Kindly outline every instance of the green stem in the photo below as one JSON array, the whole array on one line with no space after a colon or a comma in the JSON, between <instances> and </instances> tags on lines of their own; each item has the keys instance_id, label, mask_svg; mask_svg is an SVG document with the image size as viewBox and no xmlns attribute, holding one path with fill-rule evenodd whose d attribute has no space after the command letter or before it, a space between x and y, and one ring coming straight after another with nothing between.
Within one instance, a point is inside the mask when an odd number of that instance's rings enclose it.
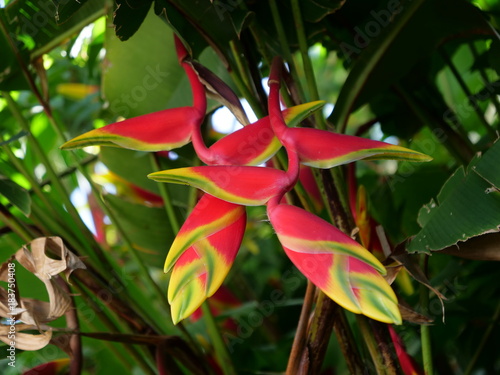
<instances>
[{"instance_id":1,"label":"green stem","mask_svg":"<svg viewBox=\"0 0 500 375\"><path fill-rule=\"evenodd\" d=\"M375 370L377 375L385 375L386 372L383 359L379 352L377 343L373 335L373 333L368 323L367 318L361 315L356 315L357 324L363 337L363 340L369 352L373 362L375 366Z\"/></svg>"},{"instance_id":2,"label":"green stem","mask_svg":"<svg viewBox=\"0 0 500 375\"><path fill-rule=\"evenodd\" d=\"M421 325L421 338L422 354L423 366L425 375L433 375L433 371L432 350L430 332L430 325ZM425 316L428 310L429 300L429 291L425 285L420 285L420 303L422 312ZM422 259L424 272L426 271L428 258L425 254Z\"/></svg>"},{"instance_id":3,"label":"green stem","mask_svg":"<svg viewBox=\"0 0 500 375\"><path fill-rule=\"evenodd\" d=\"M299 45L300 51L302 58L309 94L311 101L315 101L319 100L319 95L314 74L314 72L311 60L309 56L308 49L307 39L304 28L299 2L299 0L291 0L292 9ZM314 114L318 129L327 130L326 123L320 110Z\"/></svg>"},{"instance_id":4,"label":"green stem","mask_svg":"<svg viewBox=\"0 0 500 375\"><path fill-rule=\"evenodd\" d=\"M34 235L28 231L20 221L15 216L10 214L1 204L0 207L0 222L3 222L5 224L25 242L30 242L34 237Z\"/></svg>"},{"instance_id":5,"label":"green stem","mask_svg":"<svg viewBox=\"0 0 500 375\"><path fill-rule=\"evenodd\" d=\"M297 73L297 68L289 46L285 30L281 19L280 12L277 5L276 0L270 0L269 3L270 6L274 24L275 25L278 37L284 56L283 56L289 65L291 73L297 87L297 88L301 102L306 101L304 91L302 87L301 82Z\"/></svg>"},{"instance_id":6,"label":"green stem","mask_svg":"<svg viewBox=\"0 0 500 375\"><path fill-rule=\"evenodd\" d=\"M31 187L33 191L40 199L45 205L46 209L50 210L54 217L58 216L56 211L55 211L45 195L42 190L38 183L35 179L32 174L24 165L14 154L7 144L2 146L4 151L8 157L10 161L18 171L20 173L26 178ZM0 141L3 139L0 135Z\"/></svg>"},{"instance_id":7,"label":"green stem","mask_svg":"<svg viewBox=\"0 0 500 375\"><path fill-rule=\"evenodd\" d=\"M119 326L104 312L108 309L105 305L98 306L92 299L92 292L90 292L79 283L81 282L77 280L73 285L77 290L82 299L86 302L86 305L92 309L99 319L110 332L131 332L123 328L123 325ZM149 374L155 373L154 372L144 359L149 356L145 353L138 353L139 349L131 345L124 345L125 350L144 371ZM129 362L129 358L126 357L121 353L109 342L105 342L120 360L123 363ZM92 323L93 319L85 322L86 324L93 325L95 332L100 330Z\"/></svg>"},{"instance_id":8,"label":"green stem","mask_svg":"<svg viewBox=\"0 0 500 375\"><path fill-rule=\"evenodd\" d=\"M230 43L232 53L237 67L237 71L231 70L230 74L237 87L243 96L248 102L257 117L261 118L265 116L265 112L263 111L259 102L256 98L256 96L252 93L250 81L246 72L243 61L242 54L238 47L236 42L232 41Z\"/></svg>"},{"instance_id":9,"label":"green stem","mask_svg":"<svg viewBox=\"0 0 500 375\"><path fill-rule=\"evenodd\" d=\"M89 256L89 257L98 268L102 258L95 254L92 248L89 244L96 242L92 234L86 226L70 199L68 192L62 184L50 160L36 138L30 133L30 127L26 120L23 116L17 104L13 99L10 94L6 92L2 92L2 96L5 98L6 102L14 117L24 131L28 133L28 140L35 153L44 166L52 185L59 195L67 211L78 227L81 234L86 237L80 239L86 250L85 255Z\"/></svg>"},{"instance_id":10,"label":"green stem","mask_svg":"<svg viewBox=\"0 0 500 375\"><path fill-rule=\"evenodd\" d=\"M201 307L202 307L203 316L209 336L210 336L217 360L222 369L224 375L233 375L237 374L226 346L221 335L211 311L209 305L208 301L204 301Z\"/></svg>"},{"instance_id":11,"label":"green stem","mask_svg":"<svg viewBox=\"0 0 500 375\"><path fill-rule=\"evenodd\" d=\"M171 197L166 184L161 183L156 185L159 187L160 194L163 200L166 213L169 220L170 225L174 234L178 233L180 226L179 222L175 213ZM152 153L150 157L152 166L154 172L162 170L161 169L158 158L156 154Z\"/></svg>"}]
</instances>

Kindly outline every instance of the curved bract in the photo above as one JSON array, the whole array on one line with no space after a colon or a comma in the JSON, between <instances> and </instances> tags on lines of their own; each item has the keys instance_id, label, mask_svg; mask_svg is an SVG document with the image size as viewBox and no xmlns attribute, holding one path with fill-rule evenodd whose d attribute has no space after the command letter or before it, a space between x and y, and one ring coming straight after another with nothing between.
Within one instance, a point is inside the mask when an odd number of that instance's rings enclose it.
<instances>
[{"instance_id":1,"label":"curved bract","mask_svg":"<svg viewBox=\"0 0 500 375\"><path fill-rule=\"evenodd\" d=\"M384 159L414 161L429 161L433 159L427 155L399 146L387 143L354 136L334 133L327 131L317 129L303 128L290 128L285 131L283 136L285 140L293 144L295 149L299 156L301 163L313 167L325 169L363 159L366 160Z\"/></svg>"},{"instance_id":2,"label":"curved bract","mask_svg":"<svg viewBox=\"0 0 500 375\"><path fill-rule=\"evenodd\" d=\"M198 241L208 237L226 228L236 222L241 220L245 221L246 216L245 207L224 201L207 194L205 194L198 202L181 228L172 244L167 256L164 267L164 272L168 272L183 253L188 248ZM243 231L241 231L241 238L243 235Z\"/></svg>"},{"instance_id":3,"label":"curved bract","mask_svg":"<svg viewBox=\"0 0 500 375\"><path fill-rule=\"evenodd\" d=\"M171 305L171 314L174 324L192 314L203 302L207 298L213 295L221 285L233 263L242 241L246 223L246 215L240 215L236 220L217 231L196 241L180 255L175 263L170 280L168 292L168 300Z\"/></svg>"},{"instance_id":4,"label":"curved bract","mask_svg":"<svg viewBox=\"0 0 500 375\"><path fill-rule=\"evenodd\" d=\"M149 178L159 182L165 182L190 185L218 198L232 203L251 206L262 205L277 195L282 194L284 188L288 183L288 177L284 171L271 168L244 166L201 166L199 167L192 167L175 169L157 172L148 175Z\"/></svg>"},{"instance_id":5,"label":"curved bract","mask_svg":"<svg viewBox=\"0 0 500 375\"><path fill-rule=\"evenodd\" d=\"M395 294L382 276L386 271L382 264L367 250L332 225L316 216L304 210L294 206L283 204L268 207L269 218L284 249L289 258L304 275L332 299L345 308L355 313L361 313L374 319L389 323L401 324L401 318Z\"/></svg>"},{"instance_id":6,"label":"curved bract","mask_svg":"<svg viewBox=\"0 0 500 375\"><path fill-rule=\"evenodd\" d=\"M268 115L254 123L248 125L232 133L227 135L215 143L209 148L209 152L199 152L199 145L194 141L194 145L201 159L208 165L258 165L263 163L270 159L282 146L278 139L274 134ZM288 108L282 111L283 117L288 126L295 126L314 112L324 106L325 101L315 101Z\"/></svg>"},{"instance_id":7,"label":"curved bract","mask_svg":"<svg viewBox=\"0 0 500 375\"><path fill-rule=\"evenodd\" d=\"M62 145L60 149L72 149L95 145L119 147L141 151L162 151L175 149L189 143L194 125L201 121L199 112L192 107L180 107L165 110L145 115L132 118L119 122L110 124L98 129L95 129L76 137Z\"/></svg>"}]
</instances>

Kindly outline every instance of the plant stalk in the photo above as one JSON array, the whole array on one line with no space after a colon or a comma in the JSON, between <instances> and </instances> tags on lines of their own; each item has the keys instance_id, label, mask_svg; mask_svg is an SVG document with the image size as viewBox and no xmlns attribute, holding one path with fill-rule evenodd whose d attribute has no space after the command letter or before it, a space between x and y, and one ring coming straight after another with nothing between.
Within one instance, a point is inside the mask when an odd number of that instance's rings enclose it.
<instances>
[{"instance_id":1,"label":"plant stalk","mask_svg":"<svg viewBox=\"0 0 500 375\"><path fill-rule=\"evenodd\" d=\"M228 352L227 347L223 340L222 336L217 325L210 309L209 303L206 299L201 306L206 327L210 338L212 342L217 360L222 369L224 375L236 375L237 373L234 368L231 357Z\"/></svg>"}]
</instances>

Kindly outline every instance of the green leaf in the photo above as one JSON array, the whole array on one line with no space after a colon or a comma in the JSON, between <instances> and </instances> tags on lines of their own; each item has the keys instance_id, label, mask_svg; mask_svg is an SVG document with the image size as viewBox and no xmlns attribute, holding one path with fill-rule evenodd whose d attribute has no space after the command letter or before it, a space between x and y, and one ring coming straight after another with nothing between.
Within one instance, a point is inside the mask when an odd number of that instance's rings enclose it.
<instances>
[{"instance_id":1,"label":"green leaf","mask_svg":"<svg viewBox=\"0 0 500 375\"><path fill-rule=\"evenodd\" d=\"M57 24L56 19L57 9L55 4L51 1L18 0L12 2L5 8L6 22L9 34L16 38L15 42L19 48L23 46L23 42L27 37L32 39L34 43L33 47L29 49L30 58L34 59L44 54L65 41L81 30L84 27L98 18L104 15L106 11L105 0L89 0L80 7L73 4L68 4L68 12L64 11L62 15L66 18L72 17L61 24Z\"/></svg>"},{"instance_id":2,"label":"green leaf","mask_svg":"<svg viewBox=\"0 0 500 375\"><path fill-rule=\"evenodd\" d=\"M500 142L496 142L483 156L476 157L470 164L466 171L462 166L452 175L444 185L436 200L432 200L420 210L418 220L423 229L415 236L407 247L410 252L420 252L437 251L456 244L460 247L460 243L468 240L473 237L479 236L487 233L498 232L500 227L500 185L498 177L500 173Z\"/></svg>"},{"instance_id":3,"label":"green leaf","mask_svg":"<svg viewBox=\"0 0 500 375\"><path fill-rule=\"evenodd\" d=\"M120 41L115 35L112 29L106 29L105 46L107 52L106 61L107 68L103 74L103 92L106 99L110 103L109 107L114 116L133 117L165 109L170 99L174 96L181 81L185 75L178 63L175 51L172 34L166 25L150 11L140 28L131 39L125 42ZM183 105L191 105L191 95L184 95L179 98Z\"/></svg>"},{"instance_id":4,"label":"green leaf","mask_svg":"<svg viewBox=\"0 0 500 375\"><path fill-rule=\"evenodd\" d=\"M31 198L28 192L14 182L5 178L0 176L0 195L4 196L10 203L20 209L24 215L29 216L31 209Z\"/></svg>"},{"instance_id":5,"label":"green leaf","mask_svg":"<svg viewBox=\"0 0 500 375\"><path fill-rule=\"evenodd\" d=\"M65 23L69 19L87 3L88 0L78 0L80 1L72 0L53 0L54 5L55 3L56 9L55 18L58 24Z\"/></svg>"},{"instance_id":6,"label":"green leaf","mask_svg":"<svg viewBox=\"0 0 500 375\"><path fill-rule=\"evenodd\" d=\"M125 41L134 35L141 25L146 17L151 7L152 1L148 0L142 1L134 1L116 0L118 6L114 13L113 23L115 26L115 31L116 35L120 40Z\"/></svg>"},{"instance_id":7,"label":"green leaf","mask_svg":"<svg viewBox=\"0 0 500 375\"><path fill-rule=\"evenodd\" d=\"M150 263L160 268L163 266L164 255L173 239L174 235L168 223L168 220L164 208L154 208L132 203L112 195L108 194L103 197L118 217L123 228L136 248L141 251L141 255Z\"/></svg>"},{"instance_id":8,"label":"green leaf","mask_svg":"<svg viewBox=\"0 0 500 375\"><path fill-rule=\"evenodd\" d=\"M310 22L318 22L329 14L333 13L342 7L346 0L337 0L333 1L325 0L307 0L301 7L302 14L304 19Z\"/></svg>"},{"instance_id":9,"label":"green leaf","mask_svg":"<svg viewBox=\"0 0 500 375\"><path fill-rule=\"evenodd\" d=\"M248 22L250 16L249 12L241 9L236 2L215 1L205 0L175 0L171 1L161 0L155 1L155 13L162 16L171 26L184 40L191 51L192 56L197 58L208 43L217 53L224 63L227 65L226 56L226 49L230 41L234 39L241 33L242 29Z\"/></svg>"},{"instance_id":10,"label":"green leaf","mask_svg":"<svg viewBox=\"0 0 500 375\"><path fill-rule=\"evenodd\" d=\"M0 51L2 51L2 57L0 60L0 91L24 90L30 88L23 74L15 53L9 40L10 38L14 44L16 41L16 34L14 30L8 28L6 31L8 35L6 35L3 26L0 33ZM0 9L0 21L6 28L8 24L8 20L5 9ZM22 50L19 56L25 61L27 60L27 56L26 51L21 49L22 43L18 41L18 49Z\"/></svg>"},{"instance_id":11,"label":"green leaf","mask_svg":"<svg viewBox=\"0 0 500 375\"><path fill-rule=\"evenodd\" d=\"M361 28L351 43L342 43L341 48L349 61L353 55L360 54L340 92L335 108L330 117L331 122L341 127L345 125L351 112L406 75L419 62L434 52L436 48L450 38L460 36L476 37L488 35L493 38L497 35L492 27L477 8L467 2L449 0L427 1L420 0L409 3L406 7L398 8L393 12L394 20L386 25L381 13L391 15L388 8L372 13L373 19ZM368 25L375 25L371 30Z\"/></svg>"}]
</instances>

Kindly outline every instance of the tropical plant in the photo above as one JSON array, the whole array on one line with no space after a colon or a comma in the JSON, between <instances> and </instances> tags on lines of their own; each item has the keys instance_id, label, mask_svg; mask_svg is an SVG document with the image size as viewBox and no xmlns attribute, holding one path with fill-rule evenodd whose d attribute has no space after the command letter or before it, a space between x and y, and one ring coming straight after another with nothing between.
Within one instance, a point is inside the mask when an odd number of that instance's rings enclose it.
<instances>
[{"instance_id":1,"label":"tropical plant","mask_svg":"<svg viewBox=\"0 0 500 375\"><path fill-rule=\"evenodd\" d=\"M11 0L0 7L0 147L0 305L1 373L90 374L124 373L139 374L329 374L475 374L499 372L498 276L500 212L499 74L498 70L500 41L496 30L500 6L496 1L434 0L394 1L192 1L162 0L134 2Z\"/></svg>"}]
</instances>

